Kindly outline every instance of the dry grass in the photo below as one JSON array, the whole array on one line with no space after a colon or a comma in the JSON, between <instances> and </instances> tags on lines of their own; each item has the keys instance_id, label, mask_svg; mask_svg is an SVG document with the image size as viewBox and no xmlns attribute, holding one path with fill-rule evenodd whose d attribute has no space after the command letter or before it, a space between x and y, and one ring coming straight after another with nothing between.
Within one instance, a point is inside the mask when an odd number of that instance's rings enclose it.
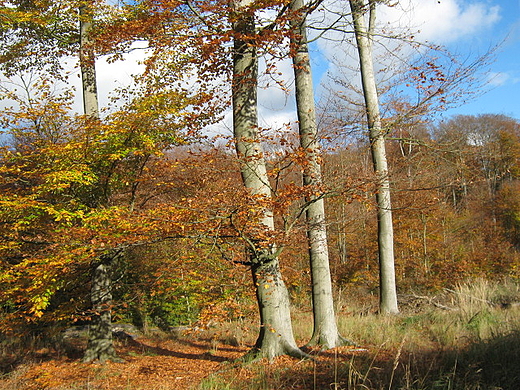
<instances>
[{"instance_id":1,"label":"dry grass","mask_svg":"<svg viewBox=\"0 0 520 390\"><path fill-rule=\"evenodd\" d=\"M346 314L340 314L338 322L342 335L366 348L364 352L340 347L333 351L314 351L318 362L296 362L281 358L273 363L232 369L210 377L201 385L203 389L380 389L520 389L520 305L520 291L518 283L511 281L503 283L494 283L483 280L473 280L450 290L446 290L436 296L422 297L412 294L415 301L404 306L399 316L380 316L367 309L367 303L360 300L351 300L345 307ZM295 333L303 343L310 337L310 313L297 313L293 316Z\"/></svg>"}]
</instances>

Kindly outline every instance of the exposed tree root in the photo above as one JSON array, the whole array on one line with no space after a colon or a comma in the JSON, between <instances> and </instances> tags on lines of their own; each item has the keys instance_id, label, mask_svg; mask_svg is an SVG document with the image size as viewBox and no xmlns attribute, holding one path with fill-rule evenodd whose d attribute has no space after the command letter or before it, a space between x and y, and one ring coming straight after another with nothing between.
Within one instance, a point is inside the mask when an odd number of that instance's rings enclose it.
<instances>
[{"instance_id":1,"label":"exposed tree root","mask_svg":"<svg viewBox=\"0 0 520 390\"><path fill-rule=\"evenodd\" d=\"M332 342L329 338L325 338L320 334L315 334L311 339L304 347L321 347L322 350L330 349L343 346L359 346L357 343L338 334L336 336Z\"/></svg>"},{"instance_id":2,"label":"exposed tree root","mask_svg":"<svg viewBox=\"0 0 520 390\"><path fill-rule=\"evenodd\" d=\"M237 362L245 363L249 364L260 360L265 358L271 361L276 357L286 355L298 359L307 359L314 360L316 359L299 348L290 346L286 343L278 352L274 353L272 348L262 348L254 347L250 350L243 356L238 359L237 358Z\"/></svg>"}]
</instances>

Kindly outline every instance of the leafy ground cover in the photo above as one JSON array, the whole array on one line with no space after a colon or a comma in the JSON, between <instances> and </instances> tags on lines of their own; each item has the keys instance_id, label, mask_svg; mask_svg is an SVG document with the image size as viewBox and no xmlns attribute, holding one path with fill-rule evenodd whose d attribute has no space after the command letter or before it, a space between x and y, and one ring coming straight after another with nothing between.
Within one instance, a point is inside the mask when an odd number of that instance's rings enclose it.
<instances>
[{"instance_id":1,"label":"leafy ground cover","mask_svg":"<svg viewBox=\"0 0 520 390\"><path fill-rule=\"evenodd\" d=\"M0 380L0 388L8 390L37 390L184 389L188 390L304 389L520 389L520 286L516 283L501 285L481 281L466 284L437 296L426 297L413 294L401 299L403 310L398 316L380 316L365 310L366 302L357 307L350 306L338 319L342 335L357 342L358 346L346 346L327 351L309 350L314 359L304 360L280 357L270 362L264 360L248 363L238 362L255 340L255 320L220 324L210 329L173 335L158 332L117 341L118 354L127 362L102 365L80 363L82 342L66 345L46 340L27 340L9 345L4 339L0 353L0 364L4 373ZM304 344L311 334L309 313L295 312L294 321L299 345Z\"/></svg>"},{"instance_id":2,"label":"leafy ground cover","mask_svg":"<svg viewBox=\"0 0 520 390\"><path fill-rule=\"evenodd\" d=\"M140 337L136 340L117 341L118 354L127 362L123 363L91 364L81 363L77 355L60 355L55 351L43 348L30 355L31 362L23 363L12 373L0 380L0 389L24 389L29 390L52 389L187 389L196 388L199 382L209 374L218 370L221 363L234 360L246 352L244 347L224 346L217 349L211 340L195 339L176 340L157 338Z\"/></svg>"}]
</instances>

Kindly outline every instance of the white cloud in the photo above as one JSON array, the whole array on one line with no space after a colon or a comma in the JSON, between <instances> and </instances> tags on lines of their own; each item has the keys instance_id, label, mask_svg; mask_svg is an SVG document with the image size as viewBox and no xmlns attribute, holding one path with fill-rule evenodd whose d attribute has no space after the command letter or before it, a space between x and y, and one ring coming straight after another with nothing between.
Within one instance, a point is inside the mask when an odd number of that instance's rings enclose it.
<instances>
[{"instance_id":1,"label":"white cloud","mask_svg":"<svg viewBox=\"0 0 520 390\"><path fill-rule=\"evenodd\" d=\"M137 49L126 54L124 60L111 63L107 62L107 58L103 58L98 61L96 65L96 70L98 82L98 87L101 99L105 99L109 96L110 92L118 88L129 86L133 83L133 76L140 74L146 69L142 62L146 57L146 50Z\"/></svg>"},{"instance_id":2,"label":"white cloud","mask_svg":"<svg viewBox=\"0 0 520 390\"><path fill-rule=\"evenodd\" d=\"M381 24L395 28L408 28L421 31L419 39L428 40L434 43L448 43L478 33L483 33L500 19L500 6L488 6L489 2L480 1L474 2L455 0L401 0L398 7L382 7L378 19ZM260 125L264 127L280 128L287 123L296 120L294 98L292 89L293 71L291 61L287 59L278 63L278 70L283 74L278 78L285 81L289 91L285 91L273 83L267 88L260 88L258 92ZM109 64L104 58L97 61L98 89L101 107L107 106L110 94L115 88L129 86L132 82L132 75L141 73L145 67L140 63L145 57L145 50L134 50L125 56L125 60ZM357 55L353 49L348 53L341 53L338 43L320 41L319 46L327 58L338 56L340 63L356 65ZM79 71L75 65L76 61L71 59L69 68L76 73L70 79L78 92L74 108L78 112L82 112ZM330 7L344 7L346 3L328 0ZM229 115L225 115L228 119L222 122L222 128L229 128ZM495 82L504 82L504 75L494 78ZM324 13L315 13L315 19L322 18ZM348 43L341 43L341 49L347 48ZM331 72L336 73L335 67L330 67ZM325 25L329 20L322 20Z\"/></svg>"},{"instance_id":3,"label":"white cloud","mask_svg":"<svg viewBox=\"0 0 520 390\"><path fill-rule=\"evenodd\" d=\"M292 88L294 80L292 62L288 59L281 60L276 62L275 74L271 77L264 74L266 66L264 61L260 58L259 71L260 77L258 93L259 107L258 105L259 127L278 129L288 123L296 120L294 96ZM110 92L116 88L131 85L133 79L132 76L144 72L144 66L140 64L146 58L146 50L134 50L125 56L125 60L109 63L104 59L98 60L96 67L101 107L106 106ZM232 115L230 109L224 116L222 121L207 128L207 134L228 134L232 126ZM284 81L283 88L275 81ZM222 83L216 80L217 84Z\"/></svg>"},{"instance_id":4,"label":"white cloud","mask_svg":"<svg viewBox=\"0 0 520 390\"><path fill-rule=\"evenodd\" d=\"M420 39L440 44L446 44L476 34L484 33L499 21L501 8L497 5L491 6L485 2L473 2L457 0L402 0L397 7L382 7L380 19L387 24L398 20L402 27L408 27L412 30L418 29Z\"/></svg>"},{"instance_id":5,"label":"white cloud","mask_svg":"<svg viewBox=\"0 0 520 390\"><path fill-rule=\"evenodd\" d=\"M288 58L276 62L275 74L272 76L264 74L265 70L265 63L263 59L260 60L259 72L260 76L258 95L259 105L258 109L260 126L276 129L282 128L285 124L296 121L294 90L294 74L291 60ZM283 83L281 85L276 82Z\"/></svg>"},{"instance_id":6,"label":"white cloud","mask_svg":"<svg viewBox=\"0 0 520 390\"><path fill-rule=\"evenodd\" d=\"M138 46L134 46L135 49L124 55L124 59L112 63L108 62L108 57L102 57L96 60L96 72L99 103L100 109L107 107L111 96L117 88L130 87L133 82L133 76L140 74L144 71L144 66L142 62L146 57L146 50L142 49L137 49ZM70 82L77 92L74 104L74 111L82 113L81 80L77 58L72 58L66 61L65 68L72 73L69 79Z\"/></svg>"},{"instance_id":7,"label":"white cloud","mask_svg":"<svg viewBox=\"0 0 520 390\"><path fill-rule=\"evenodd\" d=\"M379 6L377 13L378 27L386 33L410 32L419 41L437 44L447 44L465 38L485 33L500 20L501 7L497 5L490 6L485 2L475 2L456 0L401 0L393 7ZM326 34L326 38L331 39L337 43L330 43L325 40L320 41L320 47L328 56L337 55L339 47L344 48L347 44L337 42L342 40L343 33L338 31ZM332 14L322 18L320 13L320 21L324 27L338 16ZM338 6L334 0L328 0L333 2L332 8L339 12ZM352 32L348 39L352 40ZM347 28L351 31L352 27Z\"/></svg>"},{"instance_id":8,"label":"white cloud","mask_svg":"<svg viewBox=\"0 0 520 390\"><path fill-rule=\"evenodd\" d=\"M388 33L413 35L416 41L439 45L459 45L458 51L467 49L468 40L487 38L492 28L500 21L502 10L497 1L481 0L474 1L468 0L401 0L391 7L380 5L377 11L377 27L383 36ZM345 40L345 33L336 31L327 35L331 40L320 40L318 44L320 51L330 60L334 60L336 65L323 61L328 70L322 81L330 85L329 76L338 76L340 67L344 73L340 77L358 87L360 82L357 50L353 44L352 26L346 25L344 29L350 31ZM379 69L390 69L406 66L406 57L413 56L417 53L411 46L404 45L398 40L380 38L374 48L375 66ZM336 11L347 2L328 1ZM325 25L333 20L336 16L332 14L320 20ZM346 16L346 23L350 24L350 17ZM461 44L467 45L462 48ZM332 88L337 89L337 85Z\"/></svg>"},{"instance_id":9,"label":"white cloud","mask_svg":"<svg viewBox=\"0 0 520 390\"><path fill-rule=\"evenodd\" d=\"M488 75L487 80L488 78L488 84L493 87L503 86L507 83L512 81L511 77L508 73L504 72L490 72Z\"/></svg>"}]
</instances>

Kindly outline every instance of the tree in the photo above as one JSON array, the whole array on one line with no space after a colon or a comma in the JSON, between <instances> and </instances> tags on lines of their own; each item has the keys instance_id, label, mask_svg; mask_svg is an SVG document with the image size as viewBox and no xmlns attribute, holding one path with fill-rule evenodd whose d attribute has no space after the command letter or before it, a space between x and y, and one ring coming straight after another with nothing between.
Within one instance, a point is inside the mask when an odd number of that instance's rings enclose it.
<instances>
[{"instance_id":1,"label":"tree","mask_svg":"<svg viewBox=\"0 0 520 390\"><path fill-rule=\"evenodd\" d=\"M237 154L240 162L240 169L243 183L256 207L261 207L260 223L265 236L274 230L274 217L269 205L271 194L265 159L258 133L257 102L257 83L258 65L253 3L249 0L235 0L233 4L233 28L234 36L232 96L233 96L233 128ZM260 312L260 333L252 352L254 356L272 358L278 355L287 354L297 357L306 356L297 346L294 339L290 315L289 295L281 275L278 257L279 250L273 242L259 237L247 238L253 280Z\"/></svg>"},{"instance_id":2,"label":"tree","mask_svg":"<svg viewBox=\"0 0 520 390\"><path fill-rule=\"evenodd\" d=\"M73 2L45 2L26 0L7 1L0 2L0 50L1 54L0 63L3 73L7 76L12 76L24 71L32 71L45 72L57 79L64 80L64 73L60 61L64 56L76 53L79 42L77 24L77 5Z\"/></svg>"},{"instance_id":3,"label":"tree","mask_svg":"<svg viewBox=\"0 0 520 390\"><path fill-rule=\"evenodd\" d=\"M441 194L455 210L460 219L464 218L465 225L479 231L487 230L485 243L480 244L481 236L473 234L465 239L477 253L481 244L486 246L485 253L475 256L479 261L481 270L491 270L490 264L501 265L506 261L507 243L491 251L491 245L498 244L504 237L510 240L510 244L516 245L513 220L511 216L515 214L514 189L518 178L519 134L518 121L503 115L481 114L476 116L466 115L455 116L432 127L432 148L437 154L437 165L442 168L437 176L443 189ZM490 257L494 260L486 259Z\"/></svg>"},{"instance_id":4,"label":"tree","mask_svg":"<svg viewBox=\"0 0 520 390\"><path fill-rule=\"evenodd\" d=\"M118 358L113 345L111 312L112 300L112 278L117 259L124 253L121 249L114 251L109 251L94 259L91 272L91 290L90 294L92 305L91 323L89 329L89 337L83 360L87 362L96 361L104 362L108 360L119 362L123 360ZM90 1L80 6L79 11L80 44L79 51L82 86L83 107L86 120L94 124L100 121L98 101L96 70L95 66L96 58L92 38L94 3ZM104 201L99 204L105 206Z\"/></svg>"},{"instance_id":5,"label":"tree","mask_svg":"<svg viewBox=\"0 0 520 390\"><path fill-rule=\"evenodd\" d=\"M380 309L382 313L398 313L397 296L395 277L392 210L389 173L386 156L385 141L386 130L382 125L379 109L379 101L372 57L372 40L376 7L376 1L369 0L368 5L370 21L367 29L364 18L367 11L367 6L363 0L349 0L351 9L358 52L360 61L362 85L368 124L370 144L374 169L376 175L377 185L376 197L378 210L378 239L380 274Z\"/></svg>"},{"instance_id":6,"label":"tree","mask_svg":"<svg viewBox=\"0 0 520 390\"><path fill-rule=\"evenodd\" d=\"M151 236L172 234L171 215L160 228L149 220L144 222L155 210L133 214L136 194L146 164L166 148L180 141L177 131L194 115L178 114L192 102L181 92L166 90L158 91L143 80L142 90L134 90L121 105L121 109L101 119L99 113L96 84L94 31L92 24L94 17L94 2L86 2L79 9L79 22L76 8L74 15L75 25L67 18L67 28L74 26L76 34L68 34L79 39L79 48L85 115L77 117L70 113L70 92L59 98L52 96L48 74L41 74L35 97L28 89L25 100L18 97L16 93L5 89L2 97L16 102L18 107L3 111L2 124L19 144L17 151L7 147L1 157L5 167L2 172L3 220L5 227L1 245L9 264L1 270L9 276L6 298L23 308L17 312L34 317L34 321L54 315L70 320L72 315L77 315L71 307L65 315L53 306L74 279L80 280L78 288L86 283L83 273L91 275L91 310L80 307L92 317L92 325L85 360L118 360L112 344L111 313L112 275L126 247L149 241ZM54 56L41 58L34 64L35 52L25 61L22 54L10 45L5 48L2 65L9 75L29 70L42 71L48 59L51 69L61 53L78 53L76 41L71 41L65 50L48 51ZM46 19L25 29L15 24L3 31L25 42L25 35L35 34L42 41L55 38ZM29 245L23 243L33 235L40 237ZM61 32L61 20L50 19ZM21 66L17 68L13 59L21 55ZM90 273L84 268L90 261ZM36 262L39 266L28 267Z\"/></svg>"},{"instance_id":7,"label":"tree","mask_svg":"<svg viewBox=\"0 0 520 390\"><path fill-rule=\"evenodd\" d=\"M311 274L314 329L309 345L321 345L327 348L332 348L347 342L339 334L337 327L334 309L328 249L325 213L322 185L321 160L321 153L317 128L310 60L307 43L306 26L306 13L302 0L292 0L291 5L291 10L294 14L290 22L293 30L291 37L291 48L295 78L295 88L300 144L301 152L306 156L303 168L303 184L310 194L306 198L306 209L307 233Z\"/></svg>"},{"instance_id":8,"label":"tree","mask_svg":"<svg viewBox=\"0 0 520 390\"><path fill-rule=\"evenodd\" d=\"M82 87L82 93L84 114L92 120L100 120L97 87L97 81L95 64L96 58L92 36L93 24L93 1L87 3L83 4L79 7L79 29L80 33L79 40L79 53Z\"/></svg>"}]
</instances>

